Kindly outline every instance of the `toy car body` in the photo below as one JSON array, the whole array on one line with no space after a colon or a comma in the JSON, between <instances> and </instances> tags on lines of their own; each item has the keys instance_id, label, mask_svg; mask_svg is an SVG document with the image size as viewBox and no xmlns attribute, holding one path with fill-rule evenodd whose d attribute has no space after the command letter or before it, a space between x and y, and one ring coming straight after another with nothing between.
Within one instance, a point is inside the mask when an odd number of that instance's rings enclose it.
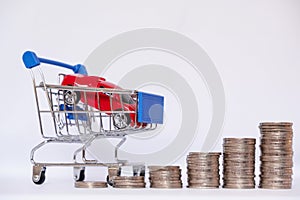
<instances>
[{"instance_id":1,"label":"toy car body","mask_svg":"<svg viewBox=\"0 0 300 200\"><path fill-rule=\"evenodd\" d=\"M77 92L68 91L64 91L64 100L67 105L75 105L80 101L85 103L92 107L105 112L109 115L113 115L113 122L115 127L119 129L125 128L129 125L134 126L141 126L141 123L136 123L136 112L137 106L136 97L133 93L132 97L128 94L114 94L107 92L88 92L84 94ZM123 89L118 86L112 83L108 82L105 78L96 76L90 76L79 74L74 74L70 75L65 75L62 81L61 85L65 86L88 87L94 88L113 89ZM113 111L121 111L119 110L128 111L133 111L135 112L122 114L118 113L114 114Z\"/></svg>"}]
</instances>

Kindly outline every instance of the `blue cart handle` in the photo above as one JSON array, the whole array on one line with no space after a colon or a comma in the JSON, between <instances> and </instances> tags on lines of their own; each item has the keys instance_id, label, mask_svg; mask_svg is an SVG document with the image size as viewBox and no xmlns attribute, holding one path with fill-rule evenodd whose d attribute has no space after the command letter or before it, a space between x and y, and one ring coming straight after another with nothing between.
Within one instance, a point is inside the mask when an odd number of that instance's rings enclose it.
<instances>
[{"instance_id":1,"label":"blue cart handle","mask_svg":"<svg viewBox=\"0 0 300 200\"><path fill-rule=\"evenodd\" d=\"M43 58L38 57L34 52L30 51L26 51L23 55L23 57L22 58L26 68L30 69L39 65L41 64L39 63L44 63L52 65L54 65L72 70L75 74L79 74L88 75L87 71L84 65L80 64L74 65L74 66L60 62Z\"/></svg>"}]
</instances>

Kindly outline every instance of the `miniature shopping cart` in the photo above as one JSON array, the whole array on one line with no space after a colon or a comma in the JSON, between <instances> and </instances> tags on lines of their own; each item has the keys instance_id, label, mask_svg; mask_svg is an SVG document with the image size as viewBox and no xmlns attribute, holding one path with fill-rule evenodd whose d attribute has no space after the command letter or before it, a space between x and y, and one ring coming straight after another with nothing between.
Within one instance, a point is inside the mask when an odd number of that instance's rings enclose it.
<instances>
[{"instance_id":1,"label":"miniature shopping cart","mask_svg":"<svg viewBox=\"0 0 300 200\"><path fill-rule=\"evenodd\" d=\"M164 97L134 90L126 90L108 82L103 77L88 76L86 68L82 65L71 65L39 57L34 52L28 51L23 54L23 61L26 67L30 70L32 78L41 134L44 140L32 149L30 157L33 165L33 174L32 179L35 184L42 184L45 180L45 175L46 167L55 166L71 166L74 170L74 179L77 181L83 181L85 177L85 167L90 166L99 166L108 167L109 174L107 178L108 183L111 184L113 176L120 175L121 166L132 166L134 176L144 176L145 172L145 167L143 163L131 163L125 160L120 160L118 156L118 150L125 141L127 135L134 134L155 129L157 125L163 123ZM35 161L35 152L48 143L76 143L83 144L73 153L73 162L39 162ZM115 147L115 162L111 163L101 162L94 158L87 158L86 153L87 149L95 139L100 139L103 138L117 138L121 140ZM58 74L58 78L59 84L47 84L41 65L41 63L58 66L72 70L75 73L71 75ZM44 131L51 123L52 131Z\"/></svg>"}]
</instances>

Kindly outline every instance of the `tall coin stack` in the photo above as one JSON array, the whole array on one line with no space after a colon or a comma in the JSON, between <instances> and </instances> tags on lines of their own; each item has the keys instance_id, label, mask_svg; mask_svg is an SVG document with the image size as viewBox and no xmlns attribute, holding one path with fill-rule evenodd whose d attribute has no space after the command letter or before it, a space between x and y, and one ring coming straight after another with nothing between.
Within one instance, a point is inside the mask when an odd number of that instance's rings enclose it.
<instances>
[{"instance_id":1,"label":"tall coin stack","mask_svg":"<svg viewBox=\"0 0 300 200\"><path fill-rule=\"evenodd\" d=\"M242 188L246 189L251 188L255 188L255 150L256 138L224 138L223 142L223 188Z\"/></svg>"},{"instance_id":2,"label":"tall coin stack","mask_svg":"<svg viewBox=\"0 0 300 200\"><path fill-rule=\"evenodd\" d=\"M260 147L261 151L260 162L261 160L260 173L260 181L259 188L276 189L289 189L292 187L293 161L292 136L293 137L292 123L288 122L266 122L264 123L260 123L259 127L261 134L261 142Z\"/></svg>"},{"instance_id":3,"label":"tall coin stack","mask_svg":"<svg viewBox=\"0 0 300 200\"><path fill-rule=\"evenodd\" d=\"M187 157L187 167L188 183L188 187L191 188L219 188L220 183L219 166L219 158L221 154L222 153L214 152L205 153L203 152L190 152L188 156Z\"/></svg>"},{"instance_id":4,"label":"tall coin stack","mask_svg":"<svg viewBox=\"0 0 300 200\"><path fill-rule=\"evenodd\" d=\"M149 166L149 175L150 187L153 188L182 188L181 174L181 170L179 166Z\"/></svg>"}]
</instances>

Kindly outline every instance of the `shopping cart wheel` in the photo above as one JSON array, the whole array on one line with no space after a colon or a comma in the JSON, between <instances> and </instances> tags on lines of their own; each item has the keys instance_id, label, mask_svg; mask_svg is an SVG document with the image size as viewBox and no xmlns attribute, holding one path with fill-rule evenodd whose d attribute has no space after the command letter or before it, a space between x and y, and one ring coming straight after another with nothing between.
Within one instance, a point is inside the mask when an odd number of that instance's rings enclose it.
<instances>
[{"instance_id":1,"label":"shopping cart wheel","mask_svg":"<svg viewBox=\"0 0 300 200\"><path fill-rule=\"evenodd\" d=\"M43 184L46 178L45 175L46 167L38 165L34 165L33 168L33 173L32 180L35 184L39 185Z\"/></svg>"},{"instance_id":2,"label":"shopping cart wheel","mask_svg":"<svg viewBox=\"0 0 300 200\"><path fill-rule=\"evenodd\" d=\"M113 180L109 177L111 176L107 175L106 180L108 185L113 186Z\"/></svg>"},{"instance_id":3,"label":"shopping cart wheel","mask_svg":"<svg viewBox=\"0 0 300 200\"><path fill-rule=\"evenodd\" d=\"M63 93L64 102L68 105L73 105L77 104L80 100L81 96L80 92L76 91L64 90Z\"/></svg>"},{"instance_id":4,"label":"shopping cart wheel","mask_svg":"<svg viewBox=\"0 0 300 200\"><path fill-rule=\"evenodd\" d=\"M131 122L131 119L128 113L116 113L114 114L113 115L113 125L118 129L123 129L129 126ZM121 110L117 110L115 111L119 111Z\"/></svg>"},{"instance_id":5,"label":"shopping cart wheel","mask_svg":"<svg viewBox=\"0 0 300 200\"><path fill-rule=\"evenodd\" d=\"M133 176L145 176L145 166L143 165L136 165L138 166L133 166Z\"/></svg>"},{"instance_id":6,"label":"shopping cart wheel","mask_svg":"<svg viewBox=\"0 0 300 200\"><path fill-rule=\"evenodd\" d=\"M77 181L83 181L85 178L85 167L74 167L74 180Z\"/></svg>"}]
</instances>

